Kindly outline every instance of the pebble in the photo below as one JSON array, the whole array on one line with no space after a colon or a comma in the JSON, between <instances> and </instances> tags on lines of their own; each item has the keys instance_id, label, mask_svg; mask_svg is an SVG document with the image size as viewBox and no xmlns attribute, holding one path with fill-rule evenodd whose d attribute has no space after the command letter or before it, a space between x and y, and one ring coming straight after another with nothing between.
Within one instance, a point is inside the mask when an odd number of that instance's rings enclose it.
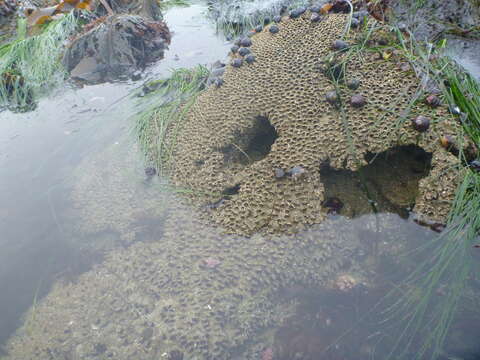
<instances>
[{"instance_id":1,"label":"pebble","mask_svg":"<svg viewBox=\"0 0 480 360\"><path fill-rule=\"evenodd\" d=\"M224 82L222 78L216 78L214 81L214 83L217 88L222 86Z\"/></svg>"},{"instance_id":2,"label":"pebble","mask_svg":"<svg viewBox=\"0 0 480 360\"><path fill-rule=\"evenodd\" d=\"M273 21L276 23L280 23L282 19L283 18L279 15L277 15L273 17Z\"/></svg>"},{"instance_id":3,"label":"pebble","mask_svg":"<svg viewBox=\"0 0 480 360\"><path fill-rule=\"evenodd\" d=\"M261 25L259 25L255 27L255 30L257 33L262 31L263 30L263 26Z\"/></svg>"},{"instance_id":4,"label":"pebble","mask_svg":"<svg viewBox=\"0 0 480 360\"><path fill-rule=\"evenodd\" d=\"M237 59L233 59L231 63L232 66L237 68L241 67L243 63L242 59L236 58Z\"/></svg>"},{"instance_id":5,"label":"pebble","mask_svg":"<svg viewBox=\"0 0 480 360\"><path fill-rule=\"evenodd\" d=\"M351 27L355 29L356 28L358 28L360 24L360 20L359 20L356 18L352 18L351 21Z\"/></svg>"},{"instance_id":6,"label":"pebble","mask_svg":"<svg viewBox=\"0 0 480 360\"><path fill-rule=\"evenodd\" d=\"M309 7L309 10L314 13L320 13L320 12L322 8L320 5L313 5Z\"/></svg>"},{"instance_id":7,"label":"pebble","mask_svg":"<svg viewBox=\"0 0 480 360\"><path fill-rule=\"evenodd\" d=\"M311 18L310 17L311 22L318 22L323 18L317 13L312 13Z\"/></svg>"},{"instance_id":8,"label":"pebble","mask_svg":"<svg viewBox=\"0 0 480 360\"><path fill-rule=\"evenodd\" d=\"M250 38L256 34L256 31L254 30L252 30L247 33L247 38Z\"/></svg>"},{"instance_id":9,"label":"pebble","mask_svg":"<svg viewBox=\"0 0 480 360\"><path fill-rule=\"evenodd\" d=\"M289 14L290 18L297 18L301 16L306 10L306 8L305 7L301 7L296 9L295 9L291 11L290 12Z\"/></svg>"},{"instance_id":10,"label":"pebble","mask_svg":"<svg viewBox=\"0 0 480 360\"><path fill-rule=\"evenodd\" d=\"M249 54L249 55L245 57L245 61L249 64L253 64L251 63L255 62L255 56L253 54Z\"/></svg>"},{"instance_id":11,"label":"pebble","mask_svg":"<svg viewBox=\"0 0 480 360\"><path fill-rule=\"evenodd\" d=\"M424 116L420 115L413 119L412 120L412 125L415 130L421 132L425 132L429 129L430 123L430 119Z\"/></svg>"},{"instance_id":12,"label":"pebble","mask_svg":"<svg viewBox=\"0 0 480 360\"><path fill-rule=\"evenodd\" d=\"M365 97L359 94L356 94L352 96L350 102L353 107L358 108L362 107L366 104L366 100Z\"/></svg>"},{"instance_id":13,"label":"pebble","mask_svg":"<svg viewBox=\"0 0 480 360\"><path fill-rule=\"evenodd\" d=\"M252 40L250 38L246 37L246 38L241 39L240 44L240 46L244 47L248 47L252 45Z\"/></svg>"},{"instance_id":14,"label":"pebble","mask_svg":"<svg viewBox=\"0 0 480 360\"><path fill-rule=\"evenodd\" d=\"M339 99L336 91L331 91L327 93L326 94L326 98L327 102L328 102L333 105L337 103Z\"/></svg>"},{"instance_id":15,"label":"pebble","mask_svg":"<svg viewBox=\"0 0 480 360\"><path fill-rule=\"evenodd\" d=\"M225 67L220 67L222 68L216 68L212 70L211 71L211 75L209 76L216 77L221 77L223 76L225 71Z\"/></svg>"},{"instance_id":16,"label":"pebble","mask_svg":"<svg viewBox=\"0 0 480 360\"><path fill-rule=\"evenodd\" d=\"M270 33L275 34L279 32L279 27L275 25L271 25L273 26L270 26L269 31Z\"/></svg>"},{"instance_id":17,"label":"pebble","mask_svg":"<svg viewBox=\"0 0 480 360\"><path fill-rule=\"evenodd\" d=\"M243 56L247 55L251 53L250 49L245 47L243 47L238 50L238 54L241 56Z\"/></svg>"},{"instance_id":18,"label":"pebble","mask_svg":"<svg viewBox=\"0 0 480 360\"><path fill-rule=\"evenodd\" d=\"M353 12L352 17L357 19L361 21L363 21L363 19L369 15L369 12L366 10L363 10L359 11Z\"/></svg>"},{"instance_id":19,"label":"pebble","mask_svg":"<svg viewBox=\"0 0 480 360\"><path fill-rule=\"evenodd\" d=\"M265 17L264 20L264 25L266 25L270 23L271 21L270 17Z\"/></svg>"},{"instance_id":20,"label":"pebble","mask_svg":"<svg viewBox=\"0 0 480 360\"><path fill-rule=\"evenodd\" d=\"M285 177L285 175L286 175L284 170L280 168L275 168L274 170L274 174L277 179L279 179Z\"/></svg>"},{"instance_id":21,"label":"pebble","mask_svg":"<svg viewBox=\"0 0 480 360\"><path fill-rule=\"evenodd\" d=\"M235 45L231 47L231 51L234 55L239 49L239 46L237 45Z\"/></svg>"},{"instance_id":22,"label":"pebble","mask_svg":"<svg viewBox=\"0 0 480 360\"><path fill-rule=\"evenodd\" d=\"M349 89L354 90L358 89L360 85L360 81L357 79L349 79L346 84Z\"/></svg>"},{"instance_id":23,"label":"pebble","mask_svg":"<svg viewBox=\"0 0 480 360\"><path fill-rule=\"evenodd\" d=\"M348 48L348 43L342 40L335 40L332 45L332 49L337 50L343 50Z\"/></svg>"},{"instance_id":24,"label":"pebble","mask_svg":"<svg viewBox=\"0 0 480 360\"><path fill-rule=\"evenodd\" d=\"M409 63L405 62L404 62L400 64L400 67L401 71L405 72L410 70L411 68Z\"/></svg>"},{"instance_id":25,"label":"pebble","mask_svg":"<svg viewBox=\"0 0 480 360\"><path fill-rule=\"evenodd\" d=\"M441 101L439 97L435 95L429 95L425 100L426 103L433 108L438 107L440 104L441 106Z\"/></svg>"}]
</instances>

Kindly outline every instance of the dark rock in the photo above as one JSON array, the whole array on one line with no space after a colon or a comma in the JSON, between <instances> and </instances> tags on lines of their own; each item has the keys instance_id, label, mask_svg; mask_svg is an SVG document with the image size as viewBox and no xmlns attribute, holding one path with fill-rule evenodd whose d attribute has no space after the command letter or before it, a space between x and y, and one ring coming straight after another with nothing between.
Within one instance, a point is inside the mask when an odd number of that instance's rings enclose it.
<instances>
[{"instance_id":1,"label":"dark rock","mask_svg":"<svg viewBox=\"0 0 480 360\"><path fill-rule=\"evenodd\" d=\"M358 89L360 85L360 81L357 79L349 79L346 84L348 88L354 90Z\"/></svg>"},{"instance_id":2,"label":"dark rock","mask_svg":"<svg viewBox=\"0 0 480 360\"><path fill-rule=\"evenodd\" d=\"M241 42L242 38L239 38L234 41L234 45L237 45L239 47L241 46Z\"/></svg>"},{"instance_id":3,"label":"dark rock","mask_svg":"<svg viewBox=\"0 0 480 360\"><path fill-rule=\"evenodd\" d=\"M245 47L243 47L238 50L238 54L241 56L243 56L247 55L251 53L250 49Z\"/></svg>"},{"instance_id":4,"label":"dark rock","mask_svg":"<svg viewBox=\"0 0 480 360\"><path fill-rule=\"evenodd\" d=\"M247 33L247 38L249 38L253 37L256 33L256 31L254 30L252 30Z\"/></svg>"},{"instance_id":5,"label":"dark rock","mask_svg":"<svg viewBox=\"0 0 480 360\"><path fill-rule=\"evenodd\" d=\"M231 47L231 51L234 55L239 49L239 46L237 45L235 45Z\"/></svg>"},{"instance_id":6,"label":"dark rock","mask_svg":"<svg viewBox=\"0 0 480 360\"><path fill-rule=\"evenodd\" d=\"M424 116L420 115L413 119L412 120L412 125L415 130L421 132L425 132L429 129L430 123L430 119Z\"/></svg>"},{"instance_id":7,"label":"dark rock","mask_svg":"<svg viewBox=\"0 0 480 360\"><path fill-rule=\"evenodd\" d=\"M279 27L275 25L271 25L273 26L270 26L269 31L270 33L275 34L279 32Z\"/></svg>"},{"instance_id":8,"label":"dark rock","mask_svg":"<svg viewBox=\"0 0 480 360\"><path fill-rule=\"evenodd\" d=\"M223 68L225 67L225 63L221 62L223 61L218 60L214 62L211 66L212 69L216 69Z\"/></svg>"},{"instance_id":9,"label":"dark rock","mask_svg":"<svg viewBox=\"0 0 480 360\"><path fill-rule=\"evenodd\" d=\"M309 7L309 10L314 13L320 13L320 12L322 8L322 6L318 5L313 5Z\"/></svg>"},{"instance_id":10,"label":"dark rock","mask_svg":"<svg viewBox=\"0 0 480 360\"><path fill-rule=\"evenodd\" d=\"M215 86L218 88L222 86L224 82L225 81L221 78L216 78L214 81Z\"/></svg>"},{"instance_id":11,"label":"dark rock","mask_svg":"<svg viewBox=\"0 0 480 360\"><path fill-rule=\"evenodd\" d=\"M328 77L333 81L339 81L344 79L345 75L345 69L346 65L339 63L331 62L324 65L326 66L321 70L325 73L325 75Z\"/></svg>"},{"instance_id":12,"label":"dark rock","mask_svg":"<svg viewBox=\"0 0 480 360\"><path fill-rule=\"evenodd\" d=\"M261 25L259 25L255 27L255 30L257 33L262 31L263 30L263 26Z\"/></svg>"},{"instance_id":13,"label":"dark rock","mask_svg":"<svg viewBox=\"0 0 480 360\"><path fill-rule=\"evenodd\" d=\"M278 15L277 15L273 17L273 21L276 23L280 23L282 19L282 16Z\"/></svg>"},{"instance_id":14,"label":"dark rock","mask_svg":"<svg viewBox=\"0 0 480 360\"><path fill-rule=\"evenodd\" d=\"M425 100L426 103L430 106L434 108L439 106L440 104L441 106L441 101L439 97L435 95L429 95Z\"/></svg>"},{"instance_id":15,"label":"dark rock","mask_svg":"<svg viewBox=\"0 0 480 360\"><path fill-rule=\"evenodd\" d=\"M271 22L271 18L269 17L265 17L264 19L264 23L263 21L264 25L270 24L269 23Z\"/></svg>"},{"instance_id":16,"label":"dark rock","mask_svg":"<svg viewBox=\"0 0 480 360\"><path fill-rule=\"evenodd\" d=\"M356 18L352 18L351 21L351 27L355 29L356 28L358 28L360 24L360 20L359 20Z\"/></svg>"},{"instance_id":17,"label":"dark rock","mask_svg":"<svg viewBox=\"0 0 480 360\"><path fill-rule=\"evenodd\" d=\"M242 59L238 58L236 58L232 60L231 64L232 66L237 68L241 67L243 63Z\"/></svg>"},{"instance_id":18,"label":"dark rock","mask_svg":"<svg viewBox=\"0 0 480 360\"><path fill-rule=\"evenodd\" d=\"M70 73L71 77L91 83L96 83L130 77L136 72L143 70L149 64L162 58L170 40L170 34L165 22L150 22L139 16L119 14L103 25L99 26L79 36L69 44L63 58L63 65ZM115 51L110 51L113 43Z\"/></svg>"},{"instance_id":19,"label":"dark rock","mask_svg":"<svg viewBox=\"0 0 480 360\"><path fill-rule=\"evenodd\" d=\"M155 174L156 176L156 169L153 167L146 167L144 171L145 171L145 175L150 178L154 176Z\"/></svg>"},{"instance_id":20,"label":"dark rock","mask_svg":"<svg viewBox=\"0 0 480 360\"><path fill-rule=\"evenodd\" d=\"M335 50L344 50L348 48L350 46L345 41L341 40L335 40L332 45L332 49Z\"/></svg>"},{"instance_id":21,"label":"dark rock","mask_svg":"<svg viewBox=\"0 0 480 360\"><path fill-rule=\"evenodd\" d=\"M240 45L243 47L248 47L252 45L252 40L250 38L246 37L244 38L240 41Z\"/></svg>"},{"instance_id":22,"label":"dark rock","mask_svg":"<svg viewBox=\"0 0 480 360\"><path fill-rule=\"evenodd\" d=\"M366 105L366 101L365 97L359 94L356 94L352 96L350 100L350 104L354 107L357 108L364 107L362 106Z\"/></svg>"},{"instance_id":23,"label":"dark rock","mask_svg":"<svg viewBox=\"0 0 480 360\"><path fill-rule=\"evenodd\" d=\"M255 62L255 56L253 54L249 54L249 55L245 57L245 61L249 64L253 64L251 63Z\"/></svg>"},{"instance_id":24,"label":"dark rock","mask_svg":"<svg viewBox=\"0 0 480 360\"><path fill-rule=\"evenodd\" d=\"M290 11L289 15L291 19L292 18L296 18L300 17L304 12L305 14L306 9L305 7L301 7Z\"/></svg>"},{"instance_id":25,"label":"dark rock","mask_svg":"<svg viewBox=\"0 0 480 360\"><path fill-rule=\"evenodd\" d=\"M211 69L210 77L214 78L221 77L223 76L225 71L225 67L221 67L223 68L216 68L212 70Z\"/></svg>"},{"instance_id":26,"label":"dark rock","mask_svg":"<svg viewBox=\"0 0 480 360\"><path fill-rule=\"evenodd\" d=\"M336 91L331 91L326 94L326 99L330 104L334 105L338 103L339 99L338 95Z\"/></svg>"},{"instance_id":27,"label":"dark rock","mask_svg":"<svg viewBox=\"0 0 480 360\"><path fill-rule=\"evenodd\" d=\"M469 166L474 170L478 172L480 172L480 160L478 159L476 160L474 160L470 162Z\"/></svg>"},{"instance_id":28,"label":"dark rock","mask_svg":"<svg viewBox=\"0 0 480 360\"><path fill-rule=\"evenodd\" d=\"M277 179L279 179L285 177L285 175L286 175L284 170L280 168L275 168L274 170L274 174Z\"/></svg>"},{"instance_id":29,"label":"dark rock","mask_svg":"<svg viewBox=\"0 0 480 360\"><path fill-rule=\"evenodd\" d=\"M311 22L317 22L321 21L322 17L317 13L312 13L311 18L310 17Z\"/></svg>"}]
</instances>

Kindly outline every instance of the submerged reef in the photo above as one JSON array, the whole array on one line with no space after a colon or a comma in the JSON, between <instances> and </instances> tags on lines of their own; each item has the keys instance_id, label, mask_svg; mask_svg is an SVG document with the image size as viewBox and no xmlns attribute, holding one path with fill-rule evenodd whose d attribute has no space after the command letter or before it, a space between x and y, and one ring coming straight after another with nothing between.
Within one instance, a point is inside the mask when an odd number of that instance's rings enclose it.
<instances>
[{"instance_id":1,"label":"submerged reef","mask_svg":"<svg viewBox=\"0 0 480 360\"><path fill-rule=\"evenodd\" d=\"M250 51L255 57L255 63L238 65L242 57L232 53L232 61L224 73L222 87L209 87L189 110L178 135L171 138L174 155L171 177L175 185L203 193L220 194L204 200L214 202L226 194L220 206L210 207L207 215L230 232L245 235L257 232L293 232L305 226L322 222L328 212L322 206L325 191L320 169L327 164L335 170L357 170L375 159L374 155L401 146L417 145L432 157L429 174L420 181L414 211L432 220L445 222L458 181L458 158L442 148L439 142L440 136L456 136L460 127L444 106L433 108L424 103L419 80L411 67L405 67L405 57L398 50L382 56L377 47L396 41L394 35L371 19L370 26L376 26L369 39L364 38L367 31L356 29L341 42L347 42L349 47L333 50L346 30L348 15L340 14L323 15L321 21L312 23L310 10L293 19L286 17L278 24L279 33L271 33L268 26L261 32L251 37ZM420 133L411 122L421 115L428 119L428 129ZM287 171L296 167L303 169L301 176L278 177L278 170Z\"/></svg>"},{"instance_id":2,"label":"submerged reef","mask_svg":"<svg viewBox=\"0 0 480 360\"><path fill-rule=\"evenodd\" d=\"M268 327L280 325L285 318L292 316L297 306L294 298L279 298L282 289L298 286L335 288L335 279L350 273L357 283L367 284L369 259L365 255L380 236L383 244L397 246L413 236L413 232L399 230L406 228L396 215L366 216L351 222L345 218L331 219L306 231L294 235L257 235L247 238L234 235L226 236L218 229L207 226L191 209L172 198L169 202L169 214L164 222L163 234L108 254L104 262L81 276L73 283L58 283L45 299L38 303L26 316L27 322L8 343L6 359L82 359L89 360L104 358L145 360L155 358L176 359L180 353L186 359L231 359L257 340ZM359 227L365 236L357 236ZM259 359L243 355L243 359Z\"/></svg>"}]
</instances>

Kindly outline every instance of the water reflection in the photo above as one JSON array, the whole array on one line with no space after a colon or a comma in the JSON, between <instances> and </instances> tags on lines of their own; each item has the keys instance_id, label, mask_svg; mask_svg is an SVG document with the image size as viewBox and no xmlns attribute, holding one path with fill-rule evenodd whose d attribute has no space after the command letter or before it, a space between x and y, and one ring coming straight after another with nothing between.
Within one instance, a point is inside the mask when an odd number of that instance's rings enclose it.
<instances>
[{"instance_id":1,"label":"water reflection","mask_svg":"<svg viewBox=\"0 0 480 360\"><path fill-rule=\"evenodd\" d=\"M0 210L0 289L0 345L20 323L20 317L34 301L39 301L49 290L53 282L67 275L72 280L72 274L81 273L100 260L107 250L130 243L132 236L125 233L140 233L151 226L145 219L149 217L149 207L143 208L142 197L154 197L145 185L141 156L130 150L135 142L130 133L132 115L137 111L128 96L134 88L141 86L142 80L136 83L117 83L89 86L79 89L68 87L60 89L49 99L42 100L35 111L23 114L0 112L0 195L2 206ZM227 44L215 34L214 26L201 17L207 6L197 3L188 8L173 9L164 17L174 33L170 50L159 64L148 69L146 78L168 76L170 68L189 67L200 62L209 63L225 57ZM81 193L78 202L71 196L72 190L81 186L85 170L94 178L97 174L100 182L92 184L97 198L94 203L107 204L106 199L122 198L116 204L107 203L118 210L109 214L111 223L115 223L125 207L131 205L130 198L104 191L111 173L125 172L129 175L121 178L125 193L136 187L136 211L143 216L132 217L131 230L121 234L117 228L90 228L81 217L82 212L89 213L93 209L82 209ZM95 161L95 156L107 148L111 149L101 161L83 170L75 170ZM203 33L202 40L192 43L192 34ZM123 156L126 150L131 155L128 163ZM117 170L108 166L117 160Z\"/></svg>"}]
</instances>

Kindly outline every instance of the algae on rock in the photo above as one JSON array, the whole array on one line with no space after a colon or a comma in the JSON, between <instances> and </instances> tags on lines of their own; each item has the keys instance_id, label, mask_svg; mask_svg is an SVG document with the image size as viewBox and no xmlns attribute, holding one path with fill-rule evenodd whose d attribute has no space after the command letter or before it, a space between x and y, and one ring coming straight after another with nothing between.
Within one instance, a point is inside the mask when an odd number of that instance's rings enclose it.
<instances>
[{"instance_id":1,"label":"algae on rock","mask_svg":"<svg viewBox=\"0 0 480 360\"><path fill-rule=\"evenodd\" d=\"M321 22L310 22L308 11L298 19L283 19L278 34L272 34L266 29L252 37L253 44L250 48L255 55L256 62L239 67L227 66L221 87L212 86L201 94L185 116L180 133L175 137L174 164L170 175L175 185L209 193L221 193L228 189L237 188L237 193L227 198L218 206L210 206L210 217L230 232L247 235L258 231L269 232L291 232L322 221L327 213L321 206L324 200L324 186L320 173L321 166L328 163L334 169L356 170L367 163L365 155L380 153L401 145L415 145L432 154L430 174L420 181L414 211L436 221L445 222L456 187L459 160L440 146L438 140L441 135L456 135L461 127L452 118L445 107L431 108L418 100L419 81L413 71L399 69L399 64L406 61L402 54L394 53L385 58L378 55L378 43L390 34L377 24L368 42L372 47L346 54L333 54L332 43L342 37L348 16L340 14L326 15ZM249 148L255 136L256 121L260 117L266 119L278 135L267 154L256 161L249 154ZM361 87L353 91L341 81L336 84L324 74L326 60L333 57L347 63L345 79L358 79ZM431 117L431 125L428 131L420 134L412 128L410 120L419 115ZM297 166L305 170L301 178L277 178L273 172L277 168L287 171ZM324 100L326 93L336 90L341 98L341 108ZM350 97L360 93L366 100L365 107L350 106ZM360 30L352 30L352 37L346 40L354 44L361 42L363 34Z\"/></svg>"}]
</instances>

